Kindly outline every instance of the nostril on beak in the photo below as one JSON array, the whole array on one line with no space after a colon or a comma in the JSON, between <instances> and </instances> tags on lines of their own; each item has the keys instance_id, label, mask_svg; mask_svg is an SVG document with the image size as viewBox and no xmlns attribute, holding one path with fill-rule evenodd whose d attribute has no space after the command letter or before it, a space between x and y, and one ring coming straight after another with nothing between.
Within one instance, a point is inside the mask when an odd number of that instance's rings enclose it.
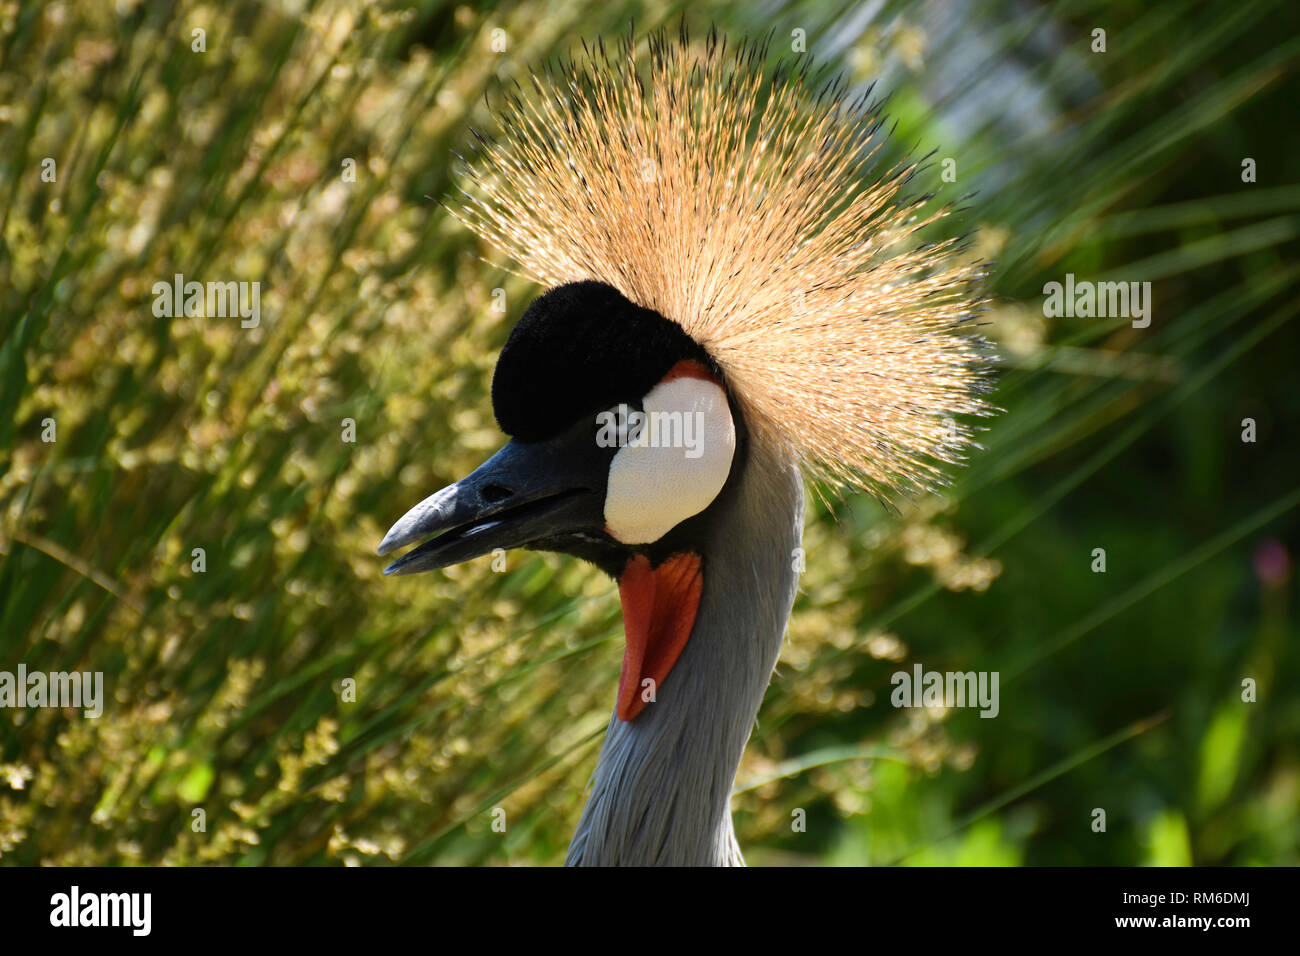
<instances>
[{"instance_id":1,"label":"nostril on beak","mask_svg":"<svg viewBox=\"0 0 1300 956\"><path fill-rule=\"evenodd\" d=\"M480 490L480 497L485 501L489 503L497 503L513 496L514 492L510 489L502 485L493 483L485 486Z\"/></svg>"}]
</instances>

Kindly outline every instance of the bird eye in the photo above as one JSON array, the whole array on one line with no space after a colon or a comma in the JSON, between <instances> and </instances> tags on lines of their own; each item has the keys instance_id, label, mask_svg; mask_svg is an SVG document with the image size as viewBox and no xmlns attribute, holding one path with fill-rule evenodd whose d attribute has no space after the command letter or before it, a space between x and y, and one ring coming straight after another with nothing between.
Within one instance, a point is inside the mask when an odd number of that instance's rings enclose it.
<instances>
[{"instance_id":1,"label":"bird eye","mask_svg":"<svg viewBox=\"0 0 1300 956\"><path fill-rule=\"evenodd\" d=\"M679 523L709 507L727 481L735 448L735 427L724 390L713 380L686 376L667 379L647 393L640 409L629 408L612 430L620 442L610 466L604 512L607 530L614 538L628 545L655 542Z\"/></svg>"},{"instance_id":2,"label":"bird eye","mask_svg":"<svg viewBox=\"0 0 1300 956\"><path fill-rule=\"evenodd\" d=\"M599 447L618 448L641 444L650 438L646 429L648 417L640 405L621 403L598 413L595 420L596 428L596 442Z\"/></svg>"}]
</instances>

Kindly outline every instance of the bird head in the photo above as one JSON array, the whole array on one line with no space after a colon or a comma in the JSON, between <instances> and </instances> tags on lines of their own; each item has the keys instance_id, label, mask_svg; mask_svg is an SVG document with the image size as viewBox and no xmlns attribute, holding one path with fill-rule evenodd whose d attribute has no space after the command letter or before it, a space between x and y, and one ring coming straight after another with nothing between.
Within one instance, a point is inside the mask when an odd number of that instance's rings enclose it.
<instances>
[{"instance_id":1,"label":"bird head","mask_svg":"<svg viewBox=\"0 0 1300 956\"><path fill-rule=\"evenodd\" d=\"M620 582L629 641L619 702L619 716L631 720L645 705L635 692L646 678L662 684L685 645L699 601L704 543L711 511L743 467L744 426L741 411L732 404L721 369L678 324L635 304L606 283L585 280L553 288L531 304L510 335L497 363L492 389L495 417L511 441L475 471L417 504L391 528L378 549L381 554L430 538L391 564L384 573L402 575L438 569L501 549L522 548L565 553L590 561Z\"/></svg>"},{"instance_id":2,"label":"bird head","mask_svg":"<svg viewBox=\"0 0 1300 956\"><path fill-rule=\"evenodd\" d=\"M988 413L980 396L984 349L969 330L984 270L958 239L922 235L950 210L901 193L918 169L907 161L881 173L873 169L882 140L879 107L796 61L766 72L764 44L731 46L713 32L697 47L683 31L676 43L663 34L586 48L584 57L554 63L503 98L495 135L483 138L449 211L516 263L519 272L548 291L530 305L503 347L491 386L495 415L509 442L475 472L414 506L384 537L381 554L425 540L386 569L392 575L432 570L507 547L560 551L591 561L618 580L628 642L616 713L632 721L643 707L634 690L647 677L662 685L690 636L708 569L710 528L758 454L777 457L831 487L866 488L880 495L934 486L971 443L971 427L957 418Z\"/></svg>"}]
</instances>

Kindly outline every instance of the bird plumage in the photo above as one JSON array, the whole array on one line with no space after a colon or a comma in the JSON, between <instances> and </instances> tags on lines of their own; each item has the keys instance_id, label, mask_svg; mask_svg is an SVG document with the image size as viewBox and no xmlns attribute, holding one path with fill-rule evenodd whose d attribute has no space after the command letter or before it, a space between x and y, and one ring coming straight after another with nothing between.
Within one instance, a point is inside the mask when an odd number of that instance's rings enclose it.
<instances>
[{"instance_id":1,"label":"bird plumage","mask_svg":"<svg viewBox=\"0 0 1300 956\"><path fill-rule=\"evenodd\" d=\"M799 580L791 552L800 545L804 513L802 479L793 462L777 450L754 445L735 489L722 500L701 546L707 562L706 586L691 638L670 677L657 692L657 700L632 721L612 720L600 753L589 796L565 862L586 865L743 865L730 816L730 798L737 768L779 653Z\"/></svg>"},{"instance_id":2,"label":"bird plumage","mask_svg":"<svg viewBox=\"0 0 1300 956\"><path fill-rule=\"evenodd\" d=\"M881 493L941 483L941 463L958 460L971 438L970 426L955 416L983 416L981 342L969 333L983 270L954 239L923 243L921 230L946 215L949 207L929 209L925 197L900 198L917 166L906 162L875 176L872 170L884 137L879 104L848 99L844 81L826 78L808 64L782 64L767 73L765 44L732 46L714 33L694 47L684 31L675 39L656 33L639 47L631 34L610 50L600 42L578 57L553 64L502 98L494 136L481 138L450 211L508 257L522 274L547 288L582 279L597 279L680 325L721 367L754 432L789 449L812 476Z\"/></svg>"}]
</instances>

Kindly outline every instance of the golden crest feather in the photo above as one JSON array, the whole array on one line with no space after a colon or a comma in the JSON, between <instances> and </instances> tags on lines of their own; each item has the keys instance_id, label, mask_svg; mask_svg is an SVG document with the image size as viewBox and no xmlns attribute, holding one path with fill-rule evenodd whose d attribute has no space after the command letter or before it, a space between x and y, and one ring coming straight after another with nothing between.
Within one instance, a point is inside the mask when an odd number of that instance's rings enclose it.
<instances>
[{"instance_id":1,"label":"golden crest feather","mask_svg":"<svg viewBox=\"0 0 1300 956\"><path fill-rule=\"evenodd\" d=\"M906 162L874 176L872 166L883 140L879 104L848 100L843 80L822 81L805 65L766 67L766 43L731 48L714 33L695 46L683 31L675 41L658 32L638 45L631 33L611 52L601 43L531 76L530 87L515 86L495 112L500 131L481 139L450 212L517 264L519 273L546 288L581 279L604 280L630 299L675 321L718 361L754 433L787 448L813 476L841 486L863 486L879 494L943 483L940 464L960 459L971 429L955 417L988 414L980 395L985 355L981 341L969 333L984 272L954 238L926 244L919 233L950 210L925 211L929 197L899 198L917 166Z\"/></svg>"}]
</instances>

